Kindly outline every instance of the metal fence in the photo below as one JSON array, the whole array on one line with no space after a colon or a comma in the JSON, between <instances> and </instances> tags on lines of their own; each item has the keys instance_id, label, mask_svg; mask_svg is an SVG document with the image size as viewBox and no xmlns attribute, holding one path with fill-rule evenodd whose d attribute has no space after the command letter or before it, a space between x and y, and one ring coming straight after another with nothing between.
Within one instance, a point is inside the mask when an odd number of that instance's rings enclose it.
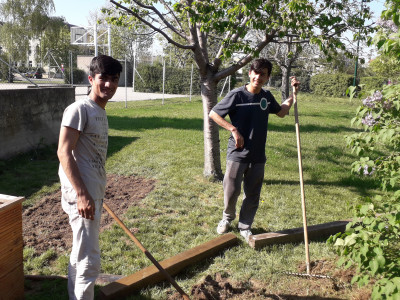
<instances>
[{"instance_id":1,"label":"metal fence","mask_svg":"<svg viewBox=\"0 0 400 300\"><path fill-rule=\"evenodd\" d=\"M78 62L78 68L71 68L73 61L78 61L78 57L71 57L69 64L65 70L63 65L54 61L53 66L48 65L43 68L23 68L11 64L0 58L0 89L23 89L33 87L38 87L71 86L75 87L76 100L77 99L87 96L89 84L87 80L87 70L85 73L83 82L79 80L74 80L74 73L79 69L84 69ZM125 69L121 72L120 87L118 93L118 97L119 101L130 101L135 100L168 98L180 96L176 94L171 95L166 92L164 94L164 88L155 91L143 90L138 89L138 83L142 80L139 67L137 67L133 73L133 65L125 60L119 60ZM184 83L187 87L181 96L186 96L191 98L192 94L199 94L198 87L195 90L194 85L200 84L193 79L198 76L197 71L192 65L192 75L188 75ZM244 84L243 79L236 77L236 85L231 85L231 78L229 77L220 81L218 85L218 96L223 97L232 89ZM163 73L162 85L168 85L168 79L172 82L172 78L165 77L165 68L172 67L164 62L163 69L159 73ZM270 88L280 86L280 78L271 78L269 85ZM82 64L86 66L90 63L91 57L86 57L88 59ZM138 62L141 64L154 64L153 60L145 62ZM25 73L20 70L25 69ZM148 94L147 98L144 94ZM136 82L136 90L135 87L135 80Z\"/></svg>"},{"instance_id":2,"label":"metal fence","mask_svg":"<svg viewBox=\"0 0 400 300\"><path fill-rule=\"evenodd\" d=\"M30 87L51 86L59 86L72 85L69 79L65 79L66 75L64 72L64 66L50 66L46 69L50 71L45 72L41 67L30 68L18 66L4 60L5 59L0 58L0 89L18 89Z\"/></svg>"}]
</instances>

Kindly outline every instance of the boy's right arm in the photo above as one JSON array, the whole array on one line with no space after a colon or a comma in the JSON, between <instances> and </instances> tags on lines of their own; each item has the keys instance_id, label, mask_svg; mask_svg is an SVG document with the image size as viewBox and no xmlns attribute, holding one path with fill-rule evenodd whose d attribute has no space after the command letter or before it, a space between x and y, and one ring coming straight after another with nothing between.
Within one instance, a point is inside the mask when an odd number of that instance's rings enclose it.
<instances>
[{"instance_id":1,"label":"boy's right arm","mask_svg":"<svg viewBox=\"0 0 400 300\"><path fill-rule=\"evenodd\" d=\"M209 114L209 117L220 126L227 130L231 132L235 140L236 144L236 148L242 148L244 145L244 141L243 137L237 129L237 128L223 118L212 110L211 110Z\"/></svg>"},{"instance_id":2,"label":"boy's right arm","mask_svg":"<svg viewBox=\"0 0 400 300\"><path fill-rule=\"evenodd\" d=\"M80 132L75 129L70 127L62 126L60 131L59 144L57 152L58 157L64 172L72 185L74 189L77 194L77 206L79 214L84 218L93 220L95 212L95 206L94 202L87 189L82 179L77 165L72 153L76 146L76 144L79 138Z\"/></svg>"}]
</instances>

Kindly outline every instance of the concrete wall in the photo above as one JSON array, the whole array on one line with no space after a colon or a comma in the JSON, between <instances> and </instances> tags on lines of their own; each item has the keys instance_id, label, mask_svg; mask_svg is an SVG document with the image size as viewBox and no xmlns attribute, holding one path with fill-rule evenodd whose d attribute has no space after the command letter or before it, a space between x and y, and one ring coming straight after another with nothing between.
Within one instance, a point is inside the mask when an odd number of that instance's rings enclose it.
<instances>
[{"instance_id":1,"label":"concrete wall","mask_svg":"<svg viewBox=\"0 0 400 300\"><path fill-rule=\"evenodd\" d=\"M0 159L5 159L38 147L40 143L47 145L57 143L62 115L64 110L67 106L75 101L75 88L69 87L53 88L38 88L14 90L0 90Z\"/></svg>"}]
</instances>

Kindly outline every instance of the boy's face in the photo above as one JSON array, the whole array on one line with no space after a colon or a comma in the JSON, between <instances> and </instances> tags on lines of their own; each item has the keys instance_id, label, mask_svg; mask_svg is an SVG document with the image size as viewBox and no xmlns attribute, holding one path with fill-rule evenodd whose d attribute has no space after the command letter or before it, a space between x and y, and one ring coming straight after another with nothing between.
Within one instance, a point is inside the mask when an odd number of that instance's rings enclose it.
<instances>
[{"instance_id":1,"label":"boy's face","mask_svg":"<svg viewBox=\"0 0 400 300\"><path fill-rule=\"evenodd\" d=\"M262 69L260 71L252 70L249 72L250 82L251 87L257 90L261 89L265 83L267 83L269 79L268 70L269 69L266 68Z\"/></svg>"},{"instance_id":2,"label":"boy's face","mask_svg":"<svg viewBox=\"0 0 400 300\"><path fill-rule=\"evenodd\" d=\"M120 75L118 74L113 75L103 74L95 74L94 78L89 75L89 81L92 86L91 95L94 101L99 100L103 102L107 101L113 97L117 89Z\"/></svg>"}]
</instances>

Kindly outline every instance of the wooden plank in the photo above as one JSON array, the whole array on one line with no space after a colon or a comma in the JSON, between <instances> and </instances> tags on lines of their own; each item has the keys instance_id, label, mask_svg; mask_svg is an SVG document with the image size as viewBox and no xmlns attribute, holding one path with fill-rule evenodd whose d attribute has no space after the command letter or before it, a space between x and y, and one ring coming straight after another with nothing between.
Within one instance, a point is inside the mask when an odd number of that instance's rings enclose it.
<instances>
[{"instance_id":1,"label":"wooden plank","mask_svg":"<svg viewBox=\"0 0 400 300\"><path fill-rule=\"evenodd\" d=\"M161 266L172 276L177 274L184 268L190 265L212 256L224 249L236 245L238 242L238 238L233 233L229 233L220 236L210 241L193 248L160 262ZM115 281L107 285L100 289L100 299L120 299L136 292L149 285L158 283L165 279L161 272L154 266L150 266L133 274Z\"/></svg>"},{"instance_id":2,"label":"wooden plank","mask_svg":"<svg viewBox=\"0 0 400 300\"><path fill-rule=\"evenodd\" d=\"M12 206L17 205L21 205L22 203L25 199L24 197L18 197L1 194L0 195L0 212L7 210L8 211Z\"/></svg>"},{"instance_id":3,"label":"wooden plank","mask_svg":"<svg viewBox=\"0 0 400 300\"><path fill-rule=\"evenodd\" d=\"M23 266L22 262L19 264L14 266L14 269L5 276L0 277L0 299L20 300L24 299L24 279Z\"/></svg>"},{"instance_id":4,"label":"wooden plank","mask_svg":"<svg viewBox=\"0 0 400 300\"><path fill-rule=\"evenodd\" d=\"M10 248L14 248L17 246L21 246L21 248L23 244L22 229L22 223L20 228L13 228L14 230L7 232L1 232L0 230L0 257L1 257L5 254L3 253L8 253L11 251Z\"/></svg>"},{"instance_id":5,"label":"wooden plank","mask_svg":"<svg viewBox=\"0 0 400 300\"><path fill-rule=\"evenodd\" d=\"M23 246L21 241L21 245L17 248L13 248L13 251L11 251L4 256L0 258L0 277L6 276L9 272L15 268L15 266L23 263Z\"/></svg>"},{"instance_id":6,"label":"wooden plank","mask_svg":"<svg viewBox=\"0 0 400 300\"><path fill-rule=\"evenodd\" d=\"M280 231L261 234L255 235L250 236L249 241L249 245L254 248L257 249L267 245L287 243L292 243L304 241L304 232L303 227L299 227L301 228L288 229ZM307 226L309 240L313 240L317 239L326 238L339 232L344 232L346 226L351 220L343 220L341 221L337 221L315 225Z\"/></svg>"},{"instance_id":7,"label":"wooden plank","mask_svg":"<svg viewBox=\"0 0 400 300\"><path fill-rule=\"evenodd\" d=\"M14 220L14 221L4 225L0 227L0 234L4 234L5 235L11 233L11 232L20 231L22 235L22 222L21 215L19 218L15 219Z\"/></svg>"},{"instance_id":8,"label":"wooden plank","mask_svg":"<svg viewBox=\"0 0 400 300\"><path fill-rule=\"evenodd\" d=\"M11 223L11 224L16 220L22 220L22 205L19 203L13 203L12 205L8 206L4 206L2 211L0 211L0 228L4 228L4 226L5 226Z\"/></svg>"}]
</instances>

